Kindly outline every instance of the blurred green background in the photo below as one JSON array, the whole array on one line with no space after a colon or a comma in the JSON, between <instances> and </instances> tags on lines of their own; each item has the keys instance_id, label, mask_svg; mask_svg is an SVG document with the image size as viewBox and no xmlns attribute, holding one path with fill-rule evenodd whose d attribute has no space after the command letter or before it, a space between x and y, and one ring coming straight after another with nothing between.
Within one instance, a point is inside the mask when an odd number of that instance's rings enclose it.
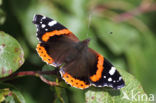
<instances>
[{"instance_id":1,"label":"blurred green background","mask_svg":"<svg viewBox=\"0 0 156 103\"><path fill-rule=\"evenodd\" d=\"M133 75L139 80L147 94L156 94L156 2L153 0L0 0L0 30L5 32L11 35L18 40L24 50L25 58L25 64L17 71L32 70L41 70L45 64L37 54L35 48L38 42L36 38L36 28L32 21L34 14L41 14L47 16L56 20L63 24L82 40L86 38L90 38L91 40L89 46L100 53L113 63L115 66L124 69ZM27 103L49 103L58 101L60 88L54 87L50 87L46 84L42 82L39 78L31 77L25 77L7 81L14 85L19 89L26 99ZM70 89L72 88L61 91L70 93L72 95L67 97L72 103L74 98L80 98L84 96L83 92L76 89Z\"/></svg>"}]
</instances>

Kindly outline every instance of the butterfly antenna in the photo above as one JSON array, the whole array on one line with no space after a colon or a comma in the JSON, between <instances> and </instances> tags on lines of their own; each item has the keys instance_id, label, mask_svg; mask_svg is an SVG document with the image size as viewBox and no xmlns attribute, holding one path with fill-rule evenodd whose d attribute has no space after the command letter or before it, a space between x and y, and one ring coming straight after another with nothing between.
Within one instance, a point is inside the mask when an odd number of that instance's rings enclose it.
<instances>
[{"instance_id":1,"label":"butterfly antenna","mask_svg":"<svg viewBox=\"0 0 156 103\"><path fill-rule=\"evenodd\" d=\"M88 33L89 31L92 18L92 13L89 13L88 20L88 25L87 32L87 36L88 38Z\"/></svg>"}]
</instances>

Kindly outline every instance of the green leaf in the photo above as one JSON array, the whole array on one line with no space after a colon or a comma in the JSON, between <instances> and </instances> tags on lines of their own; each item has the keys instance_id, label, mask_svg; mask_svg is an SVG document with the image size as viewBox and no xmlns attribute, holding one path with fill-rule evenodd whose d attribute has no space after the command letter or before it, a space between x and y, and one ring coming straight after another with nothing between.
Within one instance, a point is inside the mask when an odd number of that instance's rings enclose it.
<instances>
[{"instance_id":1,"label":"green leaf","mask_svg":"<svg viewBox=\"0 0 156 103\"><path fill-rule=\"evenodd\" d=\"M2 102L7 103L25 103L25 100L22 94L16 89L11 85L2 83L0 83L0 103Z\"/></svg>"},{"instance_id":2,"label":"green leaf","mask_svg":"<svg viewBox=\"0 0 156 103\"><path fill-rule=\"evenodd\" d=\"M42 71L51 71L56 69L58 69L50 65L47 64L42 67ZM44 75L44 77L48 80L52 81L56 81L57 76L55 75Z\"/></svg>"},{"instance_id":3,"label":"green leaf","mask_svg":"<svg viewBox=\"0 0 156 103\"><path fill-rule=\"evenodd\" d=\"M9 75L16 71L24 62L24 54L23 50L18 42L12 37L5 33L1 31L0 32L0 77L4 77Z\"/></svg>"},{"instance_id":4,"label":"green leaf","mask_svg":"<svg viewBox=\"0 0 156 103\"><path fill-rule=\"evenodd\" d=\"M72 87L71 87L69 88L68 89L68 95L70 98L69 99L70 103L85 103L85 99L84 96L85 98L84 92L86 91Z\"/></svg>"},{"instance_id":5,"label":"green leaf","mask_svg":"<svg viewBox=\"0 0 156 103\"><path fill-rule=\"evenodd\" d=\"M4 88L6 89L0 89L0 103L4 101L5 100L5 96L9 94L10 92L8 88Z\"/></svg>"},{"instance_id":6,"label":"green leaf","mask_svg":"<svg viewBox=\"0 0 156 103\"><path fill-rule=\"evenodd\" d=\"M52 102L57 103L69 103L68 98L67 91L64 89L66 88L54 87L55 89L55 91L56 95L55 93L56 97L55 100Z\"/></svg>"},{"instance_id":7,"label":"green leaf","mask_svg":"<svg viewBox=\"0 0 156 103\"><path fill-rule=\"evenodd\" d=\"M4 11L0 8L0 25L4 24L5 20L6 20ZM1 0L0 2L1 3ZM0 5L1 5L2 4L0 4Z\"/></svg>"},{"instance_id":8,"label":"green leaf","mask_svg":"<svg viewBox=\"0 0 156 103\"><path fill-rule=\"evenodd\" d=\"M4 11L0 8L0 25L2 25L5 21L6 20ZM3 1L1 0L0 1L0 6L1 6Z\"/></svg>"},{"instance_id":9,"label":"green leaf","mask_svg":"<svg viewBox=\"0 0 156 103\"><path fill-rule=\"evenodd\" d=\"M130 70L137 79L141 82L144 87L146 92L149 93L153 93L153 91L156 91L156 82L152 82L150 81L155 81L156 75L155 76L156 70L155 68L156 66L155 60L156 56L156 52L155 54L156 49L155 45L156 43L153 39L155 38L153 37L151 37L150 42L154 42L152 43L146 42L146 46L142 47L138 46L137 45L132 47L127 50L126 55L128 61L127 61L129 65Z\"/></svg>"},{"instance_id":10,"label":"green leaf","mask_svg":"<svg viewBox=\"0 0 156 103\"><path fill-rule=\"evenodd\" d=\"M25 103L25 100L22 94L17 90L13 90L13 96L16 102L19 103Z\"/></svg>"},{"instance_id":11,"label":"green leaf","mask_svg":"<svg viewBox=\"0 0 156 103\"><path fill-rule=\"evenodd\" d=\"M0 5L2 5L2 0L0 0Z\"/></svg>"},{"instance_id":12,"label":"green leaf","mask_svg":"<svg viewBox=\"0 0 156 103\"><path fill-rule=\"evenodd\" d=\"M85 94L87 103L120 103L118 102L123 103L138 103L139 100L139 103L149 103L149 99L147 93L146 95L140 83L131 75L123 70L119 69L118 69L122 76L124 80L126 85L125 86L125 87L119 90L114 90L110 88L97 88L93 87L88 89ZM145 96L143 98L143 100L141 96Z\"/></svg>"},{"instance_id":13,"label":"green leaf","mask_svg":"<svg viewBox=\"0 0 156 103\"><path fill-rule=\"evenodd\" d=\"M101 18L95 19L97 18L93 19L94 26L98 34L97 36L106 46L107 44L107 46L114 54L119 55L125 51L130 47L128 46L132 46L138 43L140 39L139 36L139 32L135 29L131 27L130 26L123 23L115 23L115 22L104 19L99 19ZM110 33L111 32L113 33Z\"/></svg>"}]
</instances>

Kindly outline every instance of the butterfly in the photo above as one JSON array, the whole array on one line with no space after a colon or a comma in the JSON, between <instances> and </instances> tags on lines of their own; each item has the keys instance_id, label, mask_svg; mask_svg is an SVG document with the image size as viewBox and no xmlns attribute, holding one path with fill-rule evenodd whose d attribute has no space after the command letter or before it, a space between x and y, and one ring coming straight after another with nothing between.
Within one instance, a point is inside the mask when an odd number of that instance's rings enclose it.
<instances>
[{"instance_id":1,"label":"butterfly","mask_svg":"<svg viewBox=\"0 0 156 103\"><path fill-rule=\"evenodd\" d=\"M86 39L81 41L68 29L64 26L55 20L51 19L51 18L40 15L35 15L33 19L33 22L36 26L37 30L37 37L39 41L39 42L36 49L39 55L42 59L46 63L55 67L59 67L60 69L59 71L61 75L65 82L73 87L75 87L81 89L85 89L93 85L93 86L98 87L111 87L114 89L119 89L123 87L124 87L125 83L121 76L114 66L105 58L100 54L94 50L88 47L88 46L90 39Z\"/></svg>"}]
</instances>

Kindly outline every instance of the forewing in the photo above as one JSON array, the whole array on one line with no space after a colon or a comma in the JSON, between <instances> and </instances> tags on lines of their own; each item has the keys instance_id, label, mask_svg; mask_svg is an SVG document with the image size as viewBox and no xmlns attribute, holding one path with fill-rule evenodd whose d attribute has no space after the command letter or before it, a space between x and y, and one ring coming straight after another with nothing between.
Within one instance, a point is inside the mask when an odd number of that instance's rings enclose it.
<instances>
[{"instance_id":1,"label":"forewing","mask_svg":"<svg viewBox=\"0 0 156 103\"><path fill-rule=\"evenodd\" d=\"M63 63L66 56L69 55L70 50L72 49L75 44L79 41L77 37L70 31L65 27L56 21L50 18L40 15L35 15L33 21L37 28L37 38L38 38L40 42L37 46L37 48L36 48L38 53L42 59L43 61L47 62L47 63L57 67Z\"/></svg>"}]
</instances>

